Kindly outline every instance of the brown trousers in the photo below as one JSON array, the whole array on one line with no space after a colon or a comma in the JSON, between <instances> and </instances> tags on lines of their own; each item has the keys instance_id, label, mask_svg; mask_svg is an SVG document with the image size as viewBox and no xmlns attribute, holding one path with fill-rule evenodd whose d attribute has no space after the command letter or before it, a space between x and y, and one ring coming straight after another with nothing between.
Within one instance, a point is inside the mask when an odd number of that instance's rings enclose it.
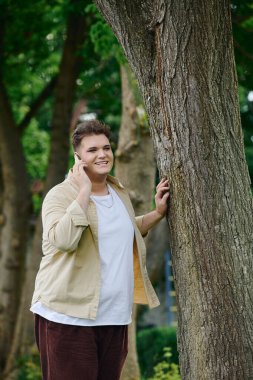
<instances>
[{"instance_id":1,"label":"brown trousers","mask_svg":"<svg viewBox=\"0 0 253 380\"><path fill-rule=\"evenodd\" d=\"M40 354L42 372L43 380L118 380L128 351L128 330L127 325L121 326L103 326L85 327L68 325L52 322L40 316L35 314L35 335Z\"/></svg>"}]
</instances>

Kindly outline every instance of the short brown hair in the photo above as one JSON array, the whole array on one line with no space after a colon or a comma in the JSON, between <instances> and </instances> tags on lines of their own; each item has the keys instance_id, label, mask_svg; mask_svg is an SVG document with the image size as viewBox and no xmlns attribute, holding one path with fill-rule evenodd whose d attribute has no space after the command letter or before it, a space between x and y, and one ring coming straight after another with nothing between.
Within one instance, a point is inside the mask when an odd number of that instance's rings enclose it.
<instances>
[{"instance_id":1,"label":"short brown hair","mask_svg":"<svg viewBox=\"0 0 253 380\"><path fill-rule=\"evenodd\" d=\"M99 121L94 119L95 120L90 120L84 121L78 124L73 133L72 138L72 144L75 151L79 146L84 136L104 134L109 140L110 138L110 127Z\"/></svg>"}]
</instances>

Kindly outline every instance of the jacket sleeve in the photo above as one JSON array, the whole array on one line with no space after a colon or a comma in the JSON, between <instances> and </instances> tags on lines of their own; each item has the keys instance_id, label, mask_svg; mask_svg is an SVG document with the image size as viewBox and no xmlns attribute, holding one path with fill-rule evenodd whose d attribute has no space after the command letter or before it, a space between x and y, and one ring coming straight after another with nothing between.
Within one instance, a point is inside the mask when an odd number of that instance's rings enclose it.
<instances>
[{"instance_id":1,"label":"jacket sleeve","mask_svg":"<svg viewBox=\"0 0 253 380\"><path fill-rule=\"evenodd\" d=\"M48 241L49 243L60 251L66 252L70 252L76 249L82 234L84 230L89 224L87 217L80 205L75 199L70 205L66 206L66 201L61 194L50 194L50 191L43 202L42 211L43 235L43 239Z\"/></svg>"},{"instance_id":2,"label":"jacket sleeve","mask_svg":"<svg viewBox=\"0 0 253 380\"><path fill-rule=\"evenodd\" d=\"M143 219L144 215L140 216L135 217L136 224L140 232L143 237L147 236L148 232L144 234L142 232L142 227Z\"/></svg>"}]
</instances>

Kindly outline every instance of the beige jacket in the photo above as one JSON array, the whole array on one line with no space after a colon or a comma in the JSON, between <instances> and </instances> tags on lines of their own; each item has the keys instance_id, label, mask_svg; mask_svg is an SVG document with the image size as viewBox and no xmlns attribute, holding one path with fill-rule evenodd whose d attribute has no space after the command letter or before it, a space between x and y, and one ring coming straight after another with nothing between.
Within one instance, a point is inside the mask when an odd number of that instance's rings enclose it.
<instances>
[{"instance_id":1,"label":"beige jacket","mask_svg":"<svg viewBox=\"0 0 253 380\"><path fill-rule=\"evenodd\" d=\"M43 255L39 270L36 279L32 304L40 300L47 307L70 316L82 318L96 319L98 307L101 282L100 269L100 260L98 246L98 224L95 203L90 200L86 215L76 199L78 192L78 186L70 173L66 180L50 190L44 200L42 208L43 236L43 241L42 245ZM159 301L149 280L146 268L146 250L144 241L139 230L143 217L135 217L133 208L127 192L115 177L108 176L108 181L122 200L128 212L134 227L135 234L133 250L134 268L134 303L147 304L152 308L159 305Z\"/></svg>"}]
</instances>

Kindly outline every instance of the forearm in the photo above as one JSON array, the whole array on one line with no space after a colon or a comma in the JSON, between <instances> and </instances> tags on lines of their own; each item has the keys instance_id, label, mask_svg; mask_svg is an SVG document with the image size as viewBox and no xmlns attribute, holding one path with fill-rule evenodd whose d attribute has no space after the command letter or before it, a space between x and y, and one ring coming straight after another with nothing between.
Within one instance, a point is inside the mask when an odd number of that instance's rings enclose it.
<instances>
[{"instance_id":1,"label":"forearm","mask_svg":"<svg viewBox=\"0 0 253 380\"><path fill-rule=\"evenodd\" d=\"M142 220L141 231L142 235L146 235L149 230L153 227L162 219L163 219L164 215L161 214L155 210L152 211L144 215Z\"/></svg>"},{"instance_id":2,"label":"forearm","mask_svg":"<svg viewBox=\"0 0 253 380\"><path fill-rule=\"evenodd\" d=\"M136 217L138 227L143 237L144 236L145 236L152 227L154 226L166 215L168 204L167 204L169 196L169 191L168 180L164 178L163 178L157 186L157 188L156 186L157 192L155 196L156 209L146 214L142 217L142 223L137 221L141 219L140 218Z\"/></svg>"}]
</instances>

